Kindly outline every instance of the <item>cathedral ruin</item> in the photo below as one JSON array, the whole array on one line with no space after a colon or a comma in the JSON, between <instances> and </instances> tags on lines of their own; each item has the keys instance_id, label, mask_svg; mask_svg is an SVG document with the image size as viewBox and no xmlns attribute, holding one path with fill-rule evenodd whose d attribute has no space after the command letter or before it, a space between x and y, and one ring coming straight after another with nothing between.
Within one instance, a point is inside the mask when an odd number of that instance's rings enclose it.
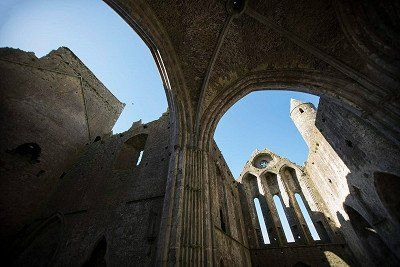
<instances>
[{"instance_id":1,"label":"cathedral ruin","mask_svg":"<svg viewBox=\"0 0 400 267\"><path fill-rule=\"evenodd\" d=\"M69 48L61 47L40 59L32 53L10 48L0 48L1 132L0 242L3 259L7 266L394 266L400 265L400 52L400 5L395 1L281 1L231 0L199 1L103 0L132 27L149 47L159 70L168 100L168 109L159 119L149 123L135 122L125 133L113 134L112 128L124 107ZM270 89L294 90L321 96L318 110L311 104L292 99L288 113L310 150L304 166L299 166L267 149L254 151L236 181L214 139L214 133L220 119L231 106L251 92Z\"/></svg>"}]
</instances>

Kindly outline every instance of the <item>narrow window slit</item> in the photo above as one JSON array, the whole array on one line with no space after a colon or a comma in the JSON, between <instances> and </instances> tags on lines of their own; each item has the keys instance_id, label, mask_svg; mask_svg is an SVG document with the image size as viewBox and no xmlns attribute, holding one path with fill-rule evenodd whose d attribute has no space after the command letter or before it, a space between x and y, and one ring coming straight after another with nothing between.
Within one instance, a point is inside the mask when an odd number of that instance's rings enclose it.
<instances>
[{"instance_id":1,"label":"narrow window slit","mask_svg":"<svg viewBox=\"0 0 400 267\"><path fill-rule=\"evenodd\" d=\"M301 196L297 193L295 193L295 197L298 204L300 208L302 214L307 224L307 226L312 236L313 240L321 240L316 229L314 225L307 209L305 205Z\"/></svg>"},{"instance_id":2,"label":"narrow window slit","mask_svg":"<svg viewBox=\"0 0 400 267\"><path fill-rule=\"evenodd\" d=\"M273 199L277 210L278 211L278 215L282 225L287 242L292 243L290 242L295 242L294 236L293 235L287 218L282 204L281 200L278 195L274 195Z\"/></svg>"},{"instance_id":3,"label":"narrow window slit","mask_svg":"<svg viewBox=\"0 0 400 267\"><path fill-rule=\"evenodd\" d=\"M261 232L263 239L264 244L269 244L271 243L269 237L267 229L262 211L259 200L258 198L254 198L254 202L258 219L260 227Z\"/></svg>"}]
</instances>

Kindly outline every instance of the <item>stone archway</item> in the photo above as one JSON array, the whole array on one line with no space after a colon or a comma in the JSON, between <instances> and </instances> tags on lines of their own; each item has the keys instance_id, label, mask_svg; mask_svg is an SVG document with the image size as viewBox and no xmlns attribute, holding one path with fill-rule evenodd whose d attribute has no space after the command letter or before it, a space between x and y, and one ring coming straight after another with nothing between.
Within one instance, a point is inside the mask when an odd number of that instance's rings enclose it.
<instances>
[{"instance_id":1,"label":"stone archway","mask_svg":"<svg viewBox=\"0 0 400 267\"><path fill-rule=\"evenodd\" d=\"M348 42L341 30L334 11L335 2L304 3L302 8L296 3L283 3L279 7L280 12L264 3L249 1L237 12L231 1L216 1L206 5L190 1L171 2L167 1L138 1L104 0L115 10L138 32L149 46L155 58L166 87L170 107L175 115L176 128L173 134L176 141L175 159L171 166L168 188L169 192L165 201L166 221L162 229L162 247L171 246L161 252L163 261L187 264L193 255L196 263L211 263L213 247L211 221L208 210L210 206L210 166L212 159L210 153L214 132L219 120L230 107L250 92L263 89L289 89L316 94L320 96L327 95L345 102L369 123L398 144L399 122L398 107L382 105L385 101L394 102L398 95L392 96L393 90L369 72L367 64L348 49ZM297 27L299 19L306 17L311 19L304 27ZM264 40L266 35L272 40L268 45ZM198 206L191 205L190 200L200 202ZM199 188L199 191L191 191L184 188ZM331 47L333 37L337 47Z\"/></svg>"},{"instance_id":2,"label":"stone archway","mask_svg":"<svg viewBox=\"0 0 400 267\"><path fill-rule=\"evenodd\" d=\"M374 113L373 115L372 111L378 108L366 96L360 96L358 91L363 89L349 79L323 72L304 70L291 69L279 71L263 71L254 73L237 80L219 95L210 103L208 112L203 114L201 121L202 127L199 133L199 146L207 148L210 146L214 133L219 121L226 112L237 102L252 92L263 90L287 90L303 92L335 99L346 108L364 117L365 122L380 130L387 138L394 139L393 135L395 131L395 124L389 125L384 121L383 114ZM366 112L371 114L368 118L363 115ZM395 121L396 117L391 120Z\"/></svg>"},{"instance_id":3,"label":"stone archway","mask_svg":"<svg viewBox=\"0 0 400 267\"><path fill-rule=\"evenodd\" d=\"M152 54L159 71L164 87L166 93L171 120L175 127L174 132L175 136L177 137L175 141L181 145L187 142L186 132L191 128L192 118L190 103L188 99L187 90L184 85L183 79L175 53L167 35L160 25L151 9L143 3L132 2L130 4L115 0L102 0L107 4L117 13L121 16L121 17L141 38L146 44Z\"/></svg>"},{"instance_id":4,"label":"stone archway","mask_svg":"<svg viewBox=\"0 0 400 267\"><path fill-rule=\"evenodd\" d=\"M157 263L165 262L169 260L170 244L176 241L173 239L180 237L180 231L179 226L181 222L180 211L180 200L176 198L177 192L181 189L176 186L181 182L182 177L174 175L186 167L185 161L179 161L179 157L182 152L180 148L186 146L189 140L193 122L193 110L177 56L167 34L150 7L145 3L141 1L135 1L129 2L114 0L102 0L107 4L124 19L141 38L146 43L152 54L161 76L166 94L167 98L171 124L173 128L172 131L171 146L176 148L175 155L171 157L170 168L164 203L162 220L160 228L160 234L157 252Z\"/></svg>"}]
</instances>

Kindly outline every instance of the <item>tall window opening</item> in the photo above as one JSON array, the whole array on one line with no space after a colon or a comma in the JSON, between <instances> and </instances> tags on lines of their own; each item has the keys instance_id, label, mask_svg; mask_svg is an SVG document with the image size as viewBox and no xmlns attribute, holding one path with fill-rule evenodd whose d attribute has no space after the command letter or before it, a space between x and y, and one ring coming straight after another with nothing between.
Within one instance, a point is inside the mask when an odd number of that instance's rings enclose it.
<instances>
[{"instance_id":1,"label":"tall window opening","mask_svg":"<svg viewBox=\"0 0 400 267\"><path fill-rule=\"evenodd\" d=\"M278 195L274 195L273 198L276 208L278 212L278 215L282 225L287 242L292 243L290 242L295 242L294 236L293 235L285 212L281 200Z\"/></svg>"},{"instance_id":2,"label":"tall window opening","mask_svg":"<svg viewBox=\"0 0 400 267\"><path fill-rule=\"evenodd\" d=\"M227 232L225 220L222 210L220 208L220 224L222 231L226 233Z\"/></svg>"},{"instance_id":3,"label":"tall window opening","mask_svg":"<svg viewBox=\"0 0 400 267\"><path fill-rule=\"evenodd\" d=\"M227 203L227 197L225 180L222 172L220 168L217 164L215 164L216 172L216 182L218 193L218 203L220 211L220 224L221 228L224 232L230 234L229 213Z\"/></svg>"},{"instance_id":4,"label":"tall window opening","mask_svg":"<svg viewBox=\"0 0 400 267\"><path fill-rule=\"evenodd\" d=\"M263 214L260 203L258 198L254 198L254 203L260 227L261 232L263 239L264 244L269 244L271 243L269 237Z\"/></svg>"},{"instance_id":5,"label":"tall window opening","mask_svg":"<svg viewBox=\"0 0 400 267\"><path fill-rule=\"evenodd\" d=\"M122 170L127 169L131 169L137 166L141 163L147 138L147 134L139 134L130 138L123 143L118 155L114 163L113 169L115 170L117 169Z\"/></svg>"},{"instance_id":6,"label":"tall window opening","mask_svg":"<svg viewBox=\"0 0 400 267\"><path fill-rule=\"evenodd\" d=\"M137 159L136 166L138 166L139 165L142 159L143 155L143 150L141 150L139 154L138 161Z\"/></svg>"},{"instance_id":7,"label":"tall window opening","mask_svg":"<svg viewBox=\"0 0 400 267\"><path fill-rule=\"evenodd\" d=\"M295 197L297 202L299 206L303 216L307 224L308 228L309 229L313 239L316 240L321 240L316 229L314 225L307 209L300 194L296 193L295 192Z\"/></svg>"}]
</instances>

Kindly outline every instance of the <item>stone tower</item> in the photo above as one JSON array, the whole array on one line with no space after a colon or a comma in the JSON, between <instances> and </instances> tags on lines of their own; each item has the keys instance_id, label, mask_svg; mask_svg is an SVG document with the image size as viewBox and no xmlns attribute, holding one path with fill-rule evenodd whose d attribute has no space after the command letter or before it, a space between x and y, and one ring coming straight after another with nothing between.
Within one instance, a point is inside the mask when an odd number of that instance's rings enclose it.
<instances>
[{"instance_id":1,"label":"stone tower","mask_svg":"<svg viewBox=\"0 0 400 267\"><path fill-rule=\"evenodd\" d=\"M310 149L315 142L315 136L318 131L315 126L316 112L315 106L311 103L303 103L302 101L295 99L291 99L290 106L290 116L306 143Z\"/></svg>"}]
</instances>

